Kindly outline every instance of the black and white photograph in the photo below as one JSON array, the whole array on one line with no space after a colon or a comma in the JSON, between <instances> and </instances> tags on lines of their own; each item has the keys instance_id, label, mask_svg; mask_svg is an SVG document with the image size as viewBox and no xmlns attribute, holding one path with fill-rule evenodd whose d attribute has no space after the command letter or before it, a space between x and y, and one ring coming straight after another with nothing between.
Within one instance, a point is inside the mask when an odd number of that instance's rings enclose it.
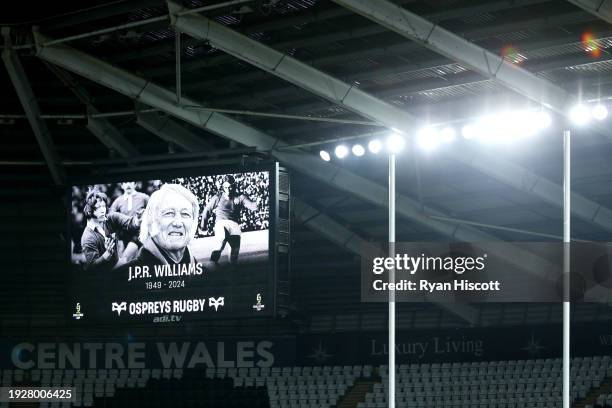
<instances>
[{"instance_id":1,"label":"black and white photograph","mask_svg":"<svg viewBox=\"0 0 612 408\"><path fill-rule=\"evenodd\" d=\"M157 180L133 181L72 187L71 235L72 263L83 271L129 271L131 267L141 266L203 263L208 268L236 267L240 265L266 262L268 257L270 215L269 210L269 172L250 172L216 175L176 178L165 181Z\"/></svg>"}]
</instances>

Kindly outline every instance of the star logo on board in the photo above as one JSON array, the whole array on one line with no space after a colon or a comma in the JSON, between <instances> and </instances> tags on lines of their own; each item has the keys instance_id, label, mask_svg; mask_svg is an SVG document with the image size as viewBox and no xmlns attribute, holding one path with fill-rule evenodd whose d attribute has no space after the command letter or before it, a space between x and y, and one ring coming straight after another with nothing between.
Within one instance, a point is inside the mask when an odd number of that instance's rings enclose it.
<instances>
[{"instance_id":1,"label":"star logo on board","mask_svg":"<svg viewBox=\"0 0 612 408\"><path fill-rule=\"evenodd\" d=\"M316 362L318 363L322 363L326 362L329 358L333 356L332 354L328 354L326 350L323 346L322 341L319 341L319 343L318 347L313 349L311 355L307 356L307 357L312 359Z\"/></svg>"},{"instance_id":2,"label":"star logo on board","mask_svg":"<svg viewBox=\"0 0 612 408\"><path fill-rule=\"evenodd\" d=\"M527 345L521 349L526 351L527 352L529 356L535 356L539 355L541 350L545 349L545 347L540 345L540 340L535 338L534 334L532 332L531 338L527 343Z\"/></svg>"}]
</instances>

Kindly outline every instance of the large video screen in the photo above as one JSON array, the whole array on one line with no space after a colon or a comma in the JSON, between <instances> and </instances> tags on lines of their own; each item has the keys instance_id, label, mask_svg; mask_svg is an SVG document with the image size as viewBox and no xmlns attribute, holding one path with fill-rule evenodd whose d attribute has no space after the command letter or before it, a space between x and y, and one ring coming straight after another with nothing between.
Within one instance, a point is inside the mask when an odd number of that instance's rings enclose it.
<instances>
[{"instance_id":1,"label":"large video screen","mask_svg":"<svg viewBox=\"0 0 612 408\"><path fill-rule=\"evenodd\" d=\"M192 171L160 177L130 178L102 183L73 185L70 192L71 212L69 217L71 278L69 296L69 318L80 324L151 323L174 323L225 316L247 316L268 315L274 311L274 266L273 253L276 166L254 171L237 171L233 169L220 173L202 175Z\"/></svg>"}]
</instances>

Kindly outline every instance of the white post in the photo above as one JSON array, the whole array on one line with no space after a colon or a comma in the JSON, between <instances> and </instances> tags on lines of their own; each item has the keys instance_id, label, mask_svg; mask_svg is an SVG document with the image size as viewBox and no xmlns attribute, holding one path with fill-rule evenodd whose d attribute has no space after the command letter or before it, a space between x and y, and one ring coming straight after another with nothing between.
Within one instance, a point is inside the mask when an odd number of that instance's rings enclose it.
<instances>
[{"instance_id":1,"label":"white post","mask_svg":"<svg viewBox=\"0 0 612 408\"><path fill-rule=\"evenodd\" d=\"M570 408L570 322L570 313L569 288L570 282L569 278L570 268L570 202L571 195L570 178L571 173L570 168L570 136L571 134L569 130L563 130L564 151L563 174L563 189L564 193L563 202L563 240L564 244L563 257L563 293L564 297L563 306L563 408Z\"/></svg>"},{"instance_id":2,"label":"white post","mask_svg":"<svg viewBox=\"0 0 612 408\"><path fill-rule=\"evenodd\" d=\"M388 328L389 332L388 357L388 378L389 382L388 391L388 403L389 408L395 408L395 330L395 295L394 291L389 291L389 315ZM395 258L395 179L395 153L389 154L389 245L389 257ZM395 282L395 268L389 269L389 282Z\"/></svg>"}]
</instances>

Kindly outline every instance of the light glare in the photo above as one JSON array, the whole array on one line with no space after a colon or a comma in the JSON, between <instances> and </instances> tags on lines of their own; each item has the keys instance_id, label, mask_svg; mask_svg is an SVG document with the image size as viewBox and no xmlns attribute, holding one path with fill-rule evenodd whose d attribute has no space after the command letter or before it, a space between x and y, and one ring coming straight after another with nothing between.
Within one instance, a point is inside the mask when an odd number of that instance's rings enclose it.
<instances>
[{"instance_id":1,"label":"light glare","mask_svg":"<svg viewBox=\"0 0 612 408\"><path fill-rule=\"evenodd\" d=\"M331 160L331 156L330 155L327 151L323 150L321 150L319 154L320 154L321 159L327 162L329 162Z\"/></svg>"},{"instance_id":2,"label":"light glare","mask_svg":"<svg viewBox=\"0 0 612 408\"><path fill-rule=\"evenodd\" d=\"M592 111L592 115L595 119L600 120L604 120L608 115L608 110L605 105L599 104L594 107Z\"/></svg>"},{"instance_id":3,"label":"light glare","mask_svg":"<svg viewBox=\"0 0 612 408\"><path fill-rule=\"evenodd\" d=\"M455 138L456 136L456 132L454 128L450 127L445 127L440 133L441 138L444 142L448 143L452 142Z\"/></svg>"},{"instance_id":4,"label":"light glare","mask_svg":"<svg viewBox=\"0 0 612 408\"><path fill-rule=\"evenodd\" d=\"M477 135L477 127L471 124L467 124L463 126L461 133L464 138L468 140L475 138Z\"/></svg>"},{"instance_id":5,"label":"light glare","mask_svg":"<svg viewBox=\"0 0 612 408\"><path fill-rule=\"evenodd\" d=\"M394 132L388 137L387 142L387 147L390 152L395 154L396 153L400 152L403 148L405 143L404 139L397 133Z\"/></svg>"},{"instance_id":6,"label":"light glare","mask_svg":"<svg viewBox=\"0 0 612 408\"><path fill-rule=\"evenodd\" d=\"M368 148L372 154L378 154L382 148L382 143L378 140L373 140L368 143Z\"/></svg>"},{"instance_id":7,"label":"light glare","mask_svg":"<svg viewBox=\"0 0 612 408\"><path fill-rule=\"evenodd\" d=\"M483 143L512 143L523 138L533 136L539 132L551 126L552 122L551 116L547 111L521 110L515 111L507 111L495 113L483 116L471 123L466 123L461 130L461 135L468 140L475 139ZM441 133L440 138L446 141L445 135Z\"/></svg>"},{"instance_id":8,"label":"light glare","mask_svg":"<svg viewBox=\"0 0 612 408\"><path fill-rule=\"evenodd\" d=\"M550 114L547 112L541 111L536 114L536 118L537 126L540 129L545 129L550 127L552 123L552 119Z\"/></svg>"},{"instance_id":9,"label":"light glare","mask_svg":"<svg viewBox=\"0 0 612 408\"><path fill-rule=\"evenodd\" d=\"M349 151L348 150L347 146L343 145L340 145L335 148L335 155L340 159L341 159L345 158L348 154Z\"/></svg>"},{"instance_id":10,"label":"light glare","mask_svg":"<svg viewBox=\"0 0 612 408\"><path fill-rule=\"evenodd\" d=\"M417 142L420 147L426 151L430 151L434 149L438 146L440 142L439 133L434 129L430 127L427 127L420 130L417 134Z\"/></svg>"},{"instance_id":11,"label":"light glare","mask_svg":"<svg viewBox=\"0 0 612 408\"><path fill-rule=\"evenodd\" d=\"M363 146L359 144L357 144L352 147L352 152L355 156L359 157L364 155L365 154L365 150Z\"/></svg>"},{"instance_id":12,"label":"light glare","mask_svg":"<svg viewBox=\"0 0 612 408\"><path fill-rule=\"evenodd\" d=\"M590 118L590 114L589 110L586 106L582 105L576 105L570 112L570 118L575 124L580 125L584 125L589 122Z\"/></svg>"}]
</instances>

